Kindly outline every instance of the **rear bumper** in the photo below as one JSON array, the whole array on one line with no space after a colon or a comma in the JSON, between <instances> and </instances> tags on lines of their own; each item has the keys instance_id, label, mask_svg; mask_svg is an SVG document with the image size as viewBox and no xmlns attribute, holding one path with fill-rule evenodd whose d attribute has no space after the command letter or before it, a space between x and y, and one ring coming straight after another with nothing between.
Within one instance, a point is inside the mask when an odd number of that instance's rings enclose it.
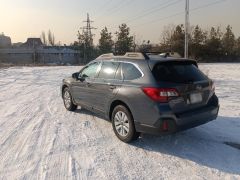
<instances>
[{"instance_id":1,"label":"rear bumper","mask_svg":"<svg viewBox=\"0 0 240 180\"><path fill-rule=\"evenodd\" d=\"M219 107L218 100L216 96L215 95L215 99L213 103L210 103L203 107L198 109L183 113L179 114L174 114L160 115L154 124L155 125L140 124L142 123L135 122L135 126L137 131L151 134L163 135L164 134L170 134L188 129L204 124L216 119L218 115ZM169 122L169 126L168 130L163 130L162 126L164 121L165 121Z\"/></svg>"},{"instance_id":2,"label":"rear bumper","mask_svg":"<svg viewBox=\"0 0 240 180\"><path fill-rule=\"evenodd\" d=\"M204 124L208 122L216 119L218 114L219 109L219 105L215 107L213 106L207 107L199 110L195 112L195 111L187 113L181 115L177 115L178 117L176 120L177 131L185 130L191 128Z\"/></svg>"}]
</instances>

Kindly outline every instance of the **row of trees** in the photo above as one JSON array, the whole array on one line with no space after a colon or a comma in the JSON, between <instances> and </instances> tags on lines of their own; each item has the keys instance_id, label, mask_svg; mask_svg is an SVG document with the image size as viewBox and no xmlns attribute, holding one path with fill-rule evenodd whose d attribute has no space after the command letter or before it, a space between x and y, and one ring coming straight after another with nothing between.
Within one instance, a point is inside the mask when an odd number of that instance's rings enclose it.
<instances>
[{"instance_id":1,"label":"row of trees","mask_svg":"<svg viewBox=\"0 0 240 180\"><path fill-rule=\"evenodd\" d=\"M73 47L79 49L85 59L91 59L101 54L108 53L112 52L116 54L123 54L130 51L146 51L169 52L176 52L183 56L184 54L184 41L185 37L184 26L181 24L176 26L172 25L166 26L163 31L161 37L161 42L157 45L153 45L149 40L145 41L145 40L140 44L135 44L133 36L130 35L130 29L125 23L119 26L118 31L114 33L115 37L116 37L114 42L113 38L113 34L108 31L107 27L101 30L99 42L97 47L94 47L92 41L92 37L89 37L87 33L78 33L78 41L74 42ZM220 27L211 27L210 30L203 30L199 25L195 25L197 26L191 27L191 32L189 35L189 53L190 57L201 60L202 59L214 61L215 60L225 60L229 59L233 60L240 56L240 37L236 38L234 34L230 25L227 26L225 31L223 33Z\"/></svg>"},{"instance_id":2,"label":"row of trees","mask_svg":"<svg viewBox=\"0 0 240 180\"><path fill-rule=\"evenodd\" d=\"M133 51L132 47L134 46L133 40L133 36L130 35L130 28L125 24L119 25L119 29L120 30L115 33L117 40L114 42L112 33L108 31L107 27L101 30L99 42L99 45L95 48L93 44L93 39L92 35L86 32L82 32L82 33L78 32L78 41L75 41L72 45L74 48L80 50L81 55L85 60L89 60L94 58L101 54L108 53L123 54L126 52Z\"/></svg>"},{"instance_id":3,"label":"row of trees","mask_svg":"<svg viewBox=\"0 0 240 180\"><path fill-rule=\"evenodd\" d=\"M190 57L198 59L204 59L208 60L209 59L213 61L216 60L220 60L235 59L240 56L240 37L236 38L234 34L230 25L227 26L225 31L223 33L220 27L211 27L210 30L203 30L199 25L195 25L197 26L191 28L191 32L189 35L189 53ZM162 40L160 46L162 51L173 51L178 53L183 56L184 52L184 40L185 34L183 25L179 25L175 26L172 25L165 28L162 34Z\"/></svg>"},{"instance_id":4,"label":"row of trees","mask_svg":"<svg viewBox=\"0 0 240 180\"><path fill-rule=\"evenodd\" d=\"M100 53L104 53L113 52L113 51L117 54L124 54L125 52L132 51L134 46L133 38L134 37L130 35L130 28L125 24L121 24L123 25L119 26L119 32L118 30L115 34L117 39L115 43L114 42L112 39L112 33L110 32L108 32L108 30L106 27L102 30L100 34L101 36L99 40L99 49Z\"/></svg>"}]
</instances>

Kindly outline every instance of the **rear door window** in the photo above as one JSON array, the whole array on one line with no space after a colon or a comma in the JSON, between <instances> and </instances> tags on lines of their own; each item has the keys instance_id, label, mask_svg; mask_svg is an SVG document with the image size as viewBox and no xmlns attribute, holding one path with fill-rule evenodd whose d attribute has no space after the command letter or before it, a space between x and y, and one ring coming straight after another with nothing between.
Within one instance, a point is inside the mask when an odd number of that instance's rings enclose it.
<instances>
[{"instance_id":1,"label":"rear door window","mask_svg":"<svg viewBox=\"0 0 240 180\"><path fill-rule=\"evenodd\" d=\"M122 70L121 65L120 63L119 66L116 72L115 79L118 80L122 80L122 73L121 68Z\"/></svg>"},{"instance_id":2,"label":"rear door window","mask_svg":"<svg viewBox=\"0 0 240 180\"><path fill-rule=\"evenodd\" d=\"M178 83L191 83L193 82L207 80L208 78L191 62L183 61L185 62L178 62L172 61L170 62L164 62L156 64L153 69L152 72L156 80L159 81L171 82Z\"/></svg>"},{"instance_id":3,"label":"rear door window","mask_svg":"<svg viewBox=\"0 0 240 180\"><path fill-rule=\"evenodd\" d=\"M101 69L99 73L98 78L105 79L114 79L118 68L120 63L118 62L108 61L110 62L103 62L102 65Z\"/></svg>"},{"instance_id":4,"label":"rear door window","mask_svg":"<svg viewBox=\"0 0 240 180\"><path fill-rule=\"evenodd\" d=\"M124 79L125 80L132 80L137 79L141 77L142 77L142 73L136 68L136 66L130 63L122 63L122 71Z\"/></svg>"}]
</instances>

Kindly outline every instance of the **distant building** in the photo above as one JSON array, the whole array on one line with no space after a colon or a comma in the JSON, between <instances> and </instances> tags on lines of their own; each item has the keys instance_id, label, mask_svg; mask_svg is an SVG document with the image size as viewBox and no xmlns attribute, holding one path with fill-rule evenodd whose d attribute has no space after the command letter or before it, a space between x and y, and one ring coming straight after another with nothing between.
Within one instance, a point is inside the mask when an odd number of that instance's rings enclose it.
<instances>
[{"instance_id":1,"label":"distant building","mask_svg":"<svg viewBox=\"0 0 240 180\"><path fill-rule=\"evenodd\" d=\"M0 48L4 48L11 47L11 38L7 36L6 37L3 33L1 34L0 35Z\"/></svg>"},{"instance_id":2,"label":"distant building","mask_svg":"<svg viewBox=\"0 0 240 180\"><path fill-rule=\"evenodd\" d=\"M21 47L25 47L32 48L42 47L43 45L43 44L40 38L28 38L26 42L21 45Z\"/></svg>"},{"instance_id":3,"label":"distant building","mask_svg":"<svg viewBox=\"0 0 240 180\"><path fill-rule=\"evenodd\" d=\"M16 42L18 43L13 43L12 46L14 48L18 48L22 46L24 44L21 42Z\"/></svg>"}]
</instances>

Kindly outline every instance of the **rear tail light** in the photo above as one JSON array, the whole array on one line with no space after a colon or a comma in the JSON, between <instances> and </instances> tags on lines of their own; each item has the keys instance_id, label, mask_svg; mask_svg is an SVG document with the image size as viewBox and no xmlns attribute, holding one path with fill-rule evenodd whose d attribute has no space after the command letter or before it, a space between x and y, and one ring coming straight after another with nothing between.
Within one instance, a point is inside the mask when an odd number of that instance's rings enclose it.
<instances>
[{"instance_id":1,"label":"rear tail light","mask_svg":"<svg viewBox=\"0 0 240 180\"><path fill-rule=\"evenodd\" d=\"M176 89L172 88L157 88L147 87L142 89L145 94L153 100L159 102L169 102L169 99L172 97L178 97L179 95L178 91Z\"/></svg>"}]
</instances>

